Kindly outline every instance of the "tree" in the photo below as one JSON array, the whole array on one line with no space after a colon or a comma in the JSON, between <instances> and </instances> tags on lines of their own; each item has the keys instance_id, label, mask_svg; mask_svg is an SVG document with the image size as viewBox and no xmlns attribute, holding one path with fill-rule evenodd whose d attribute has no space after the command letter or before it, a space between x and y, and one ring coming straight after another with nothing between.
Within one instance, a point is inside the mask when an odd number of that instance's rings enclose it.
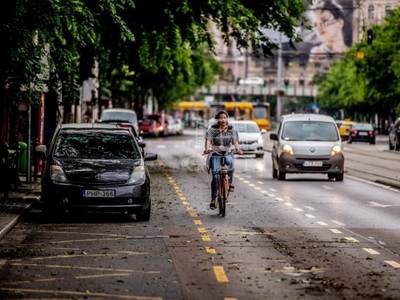
<instances>
[{"instance_id":1,"label":"tree","mask_svg":"<svg viewBox=\"0 0 400 300\"><path fill-rule=\"evenodd\" d=\"M400 95L400 62L399 58L400 40L400 9L390 11L392 12L381 26L372 26L373 36L373 40L369 45L366 41L362 41L352 46L341 59L338 60L329 71L324 81L320 84L318 92L318 102L325 107L345 108L350 114L361 114L365 116L370 116L376 113L380 116L382 120L393 118L390 114L396 109ZM362 58L357 58L357 53L363 52Z\"/></svg>"},{"instance_id":2,"label":"tree","mask_svg":"<svg viewBox=\"0 0 400 300\"><path fill-rule=\"evenodd\" d=\"M262 27L280 30L294 42L300 40L295 28L306 23L302 16L307 4L300 0L286 1L282 0L272 1L216 0L211 2L194 0L169 2L161 1L155 5L150 1L139 0L135 1L92 1L63 1L47 0L33 3L21 0L7 0L2 3L0 32L3 44L8 46L0 59L1 66L0 77L7 85L0 87L0 97L11 101L24 98L31 102L36 102L35 89L31 87L31 83L41 83L41 78L37 75L44 71L44 65L40 62L43 56L47 56L50 79L47 83L52 90L57 90L61 87L63 97L73 104L78 99L80 85L88 76L95 59L99 61L103 79L111 80L111 74L116 70L122 70L126 65L135 75L132 81L139 91L138 81L148 73L153 74L164 72L172 75L177 62L182 62L181 69L189 73L190 67L191 52L205 43L212 52L214 46L212 37L209 32L209 21L213 20L222 31L225 42L235 39L239 49L246 48L253 44L253 49L262 48L266 55L277 46L259 30ZM46 55L45 48L48 44L51 52ZM29 88L21 92L23 86ZM37 41L32 44L32 37Z\"/></svg>"}]
</instances>

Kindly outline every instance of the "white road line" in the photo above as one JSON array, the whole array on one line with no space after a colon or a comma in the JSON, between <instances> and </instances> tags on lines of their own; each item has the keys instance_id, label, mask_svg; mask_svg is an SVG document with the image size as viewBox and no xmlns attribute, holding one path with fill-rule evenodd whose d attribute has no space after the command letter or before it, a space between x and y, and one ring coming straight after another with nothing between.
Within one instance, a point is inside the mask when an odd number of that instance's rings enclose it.
<instances>
[{"instance_id":1,"label":"white road line","mask_svg":"<svg viewBox=\"0 0 400 300\"><path fill-rule=\"evenodd\" d=\"M285 202L287 203L283 203L288 206L293 206L293 204L291 203Z\"/></svg>"},{"instance_id":2,"label":"white road line","mask_svg":"<svg viewBox=\"0 0 400 300\"><path fill-rule=\"evenodd\" d=\"M322 187L329 190L333 190L334 188L327 186L323 185Z\"/></svg>"},{"instance_id":3,"label":"white road line","mask_svg":"<svg viewBox=\"0 0 400 300\"><path fill-rule=\"evenodd\" d=\"M320 221L317 221L318 224L322 226L328 226L328 224L324 222Z\"/></svg>"},{"instance_id":4,"label":"white road line","mask_svg":"<svg viewBox=\"0 0 400 300\"><path fill-rule=\"evenodd\" d=\"M305 211L303 209L299 208L294 208L295 210L300 212Z\"/></svg>"},{"instance_id":5,"label":"white road line","mask_svg":"<svg viewBox=\"0 0 400 300\"><path fill-rule=\"evenodd\" d=\"M400 263L399 263L395 261L383 261L386 263L395 268L400 268Z\"/></svg>"},{"instance_id":6,"label":"white road line","mask_svg":"<svg viewBox=\"0 0 400 300\"><path fill-rule=\"evenodd\" d=\"M315 209L314 208L309 206L306 206L304 207L310 210L315 211Z\"/></svg>"},{"instance_id":7,"label":"white road line","mask_svg":"<svg viewBox=\"0 0 400 300\"><path fill-rule=\"evenodd\" d=\"M340 222L336 220L331 220L332 222L340 226L345 226L345 224Z\"/></svg>"},{"instance_id":8,"label":"white road line","mask_svg":"<svg viewBox=\"0 0 400 300\"><path fill-rule=\"evenodd\" d=\"M364 248L362 249L372 255L376 255L380 254L379 252L371 248Z\"/></svg>"},{"instance_id":9,"label":"white road line","mask_svg":"<svg viewBox=\"0 0 400 300\"><path fill-rule=\"evenodd\" d=\"M259 184L265 184L263 182L259 181L256 182Z\"/></svg>"},{"instance_id":10,"label":"white road line","mask_svg":"<svg viewBox=\"0 0 400 300\"><path fill-rule=\"evenodd\" d=\"M342 232L340 230L336 229L330 229L330 231L336 234L342 234Z\"/></svg>"},{"instance_id":11,"label":"white road line","mask_svg":"<svg viewBox=\"0 0 400 300\"><path fill-rule=\"evenodd\" d=\"M345 237L346 240L350 242L358 243L360 242L356 239L352 237Z\"/></svg>"},{"instance_id":12,"label":"white road line","mask_svg":"<svg viewBox=\"0 0 400 300\"><path fill-rule=\"evenodd\" d=\"M305 214L306 217L310 218L314 218L316 217L310 214Z\"/></svg>"}]
</instances>

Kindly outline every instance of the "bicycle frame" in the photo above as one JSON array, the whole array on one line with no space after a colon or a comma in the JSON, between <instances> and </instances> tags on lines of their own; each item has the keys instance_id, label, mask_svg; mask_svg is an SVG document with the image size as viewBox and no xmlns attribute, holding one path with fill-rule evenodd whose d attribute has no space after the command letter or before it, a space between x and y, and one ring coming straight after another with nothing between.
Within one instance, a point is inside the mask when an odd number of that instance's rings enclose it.
<instances>
[{"instance_id":1,"label":"bicycle frame","mask_svg":"<svg viewBox=\"0 0 400 300\"><path fill-rule=\"evenodd\" d=\"M218 172L217 170L217 174L219 174L218 187L217 197L219 210L219 214L223 217L225 217L226 213L226 202L229 195L229 179L228 174L229 168L226 164L226 154L224 154L220 159L220 168Z\"/></svg>"}]
</instances>

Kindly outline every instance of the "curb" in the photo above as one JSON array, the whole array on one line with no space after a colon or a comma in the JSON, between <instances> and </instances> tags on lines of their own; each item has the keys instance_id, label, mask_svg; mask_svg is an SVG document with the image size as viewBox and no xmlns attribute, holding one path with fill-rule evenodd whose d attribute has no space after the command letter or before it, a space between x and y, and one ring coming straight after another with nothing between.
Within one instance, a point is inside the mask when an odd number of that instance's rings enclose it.
<instances>
[{"instance_id":1,"label":"curb","mask_svg":"<svg viewBox=\"0 0 400 300\"><path fill-rule=\"evenodd\" d=\"M19 214L15 215L15 216L5 227L0 230L0 240L2 240L13 228L16 225L23 214L30 210L31 206L31 204L26 204Z\"/></svg>"}]
</instances>

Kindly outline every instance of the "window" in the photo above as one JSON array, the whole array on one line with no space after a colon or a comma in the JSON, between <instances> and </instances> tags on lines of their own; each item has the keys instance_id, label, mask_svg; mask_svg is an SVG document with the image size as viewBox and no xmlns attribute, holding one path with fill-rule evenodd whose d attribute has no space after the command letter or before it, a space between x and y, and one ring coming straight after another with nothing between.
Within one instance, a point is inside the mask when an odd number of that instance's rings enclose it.
<instances>
[{"instance_id":1,"label":"window","mask_svg":"<svg viewBox=\"0 0 400 300\"><path fill-rule=\"evenodd\" d=\"M391 12L391 6L390 5L386 5L385 8L385 16L390 16Z\"/></svg>"},{"instance_id":2,"label":"window","mask_svg":"<svg viewBox=\"0 0 400 300\"><path fill-rule=\"evenodd\" d=\"M368 19L374 19L374 7L373 5L369 5L368 8Z\"/></svg>"}]
</instances>

